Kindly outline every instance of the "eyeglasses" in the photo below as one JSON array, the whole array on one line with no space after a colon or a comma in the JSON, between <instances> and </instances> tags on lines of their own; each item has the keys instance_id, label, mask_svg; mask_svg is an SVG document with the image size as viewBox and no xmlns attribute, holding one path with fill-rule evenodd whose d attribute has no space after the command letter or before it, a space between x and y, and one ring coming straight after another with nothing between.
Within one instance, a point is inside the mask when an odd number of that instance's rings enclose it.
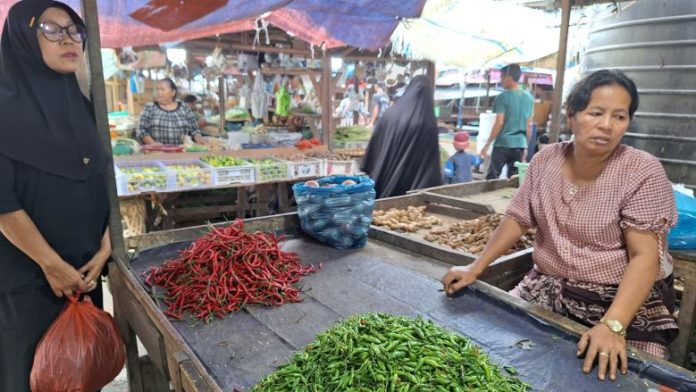
<instances>
[{"instance_id":1,"label":"eyeglasses","mask_svg":"<svg viewBox=\"0 0 696 392\"><path fill-rule=\"evenodd\" d=\"M63 27L57 24L50 22L41 22L38 26L45 38L52 42L60 42L64 37L64 32L66 32L70 39L77 43L82 43L86 37L86 31L84 27L80 25L73 24Z\"/></svg>"}]
</instances>

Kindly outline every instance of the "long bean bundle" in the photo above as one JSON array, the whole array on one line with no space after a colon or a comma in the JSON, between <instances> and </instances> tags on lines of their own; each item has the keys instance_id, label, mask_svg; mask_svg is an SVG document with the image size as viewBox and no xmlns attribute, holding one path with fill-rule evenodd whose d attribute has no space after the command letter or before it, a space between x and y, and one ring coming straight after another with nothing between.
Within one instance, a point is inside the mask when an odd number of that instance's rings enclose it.
<instances>
[{"instance_id":1,"label":"long bean bundle","mask_svg":"<svg viewBox=\"0 0 696 392\"><path fill-rule=\"evenodd\" d=\"M486 354L464 337L447 331L428 320L381 314L368 314L353 317L321 334L302 351L295 354L288 364L282 366L254 387L253 392L318 391L385 391L435 391L439 392L484 391L507 392L527 391L529 386L515 378L503 373L498 366L491 363ZM505 368L509 374L517 373L511 368Z\"/></svg>"}]
</instances>

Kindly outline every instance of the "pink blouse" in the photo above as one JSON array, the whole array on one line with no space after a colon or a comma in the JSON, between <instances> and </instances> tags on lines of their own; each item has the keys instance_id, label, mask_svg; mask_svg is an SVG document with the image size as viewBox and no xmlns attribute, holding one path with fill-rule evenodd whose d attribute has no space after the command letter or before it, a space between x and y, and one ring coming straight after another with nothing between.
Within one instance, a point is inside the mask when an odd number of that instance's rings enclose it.
<instances>
[{"instance_id":1,"label":"pink blouse","mask_svg":"<svg viewBox=\"0 0 696 392\"><path fill-rule=\"evenodd\" d=\"M676 224L677 216L675 202L671 185L661 164L655 157L645 152L621 144L611 156L604 170L593 184L579 187L566 179L561 170L567 150L572 146L572 142L563 142L547 146L534 157L527 171L526 178L507 211L507 215L525 227L537 227L533 256L536 270L544 274L591 283L616 285L620 283L629 262L622 229L629 227L656 233L662 237ZM661 254L660 259L661 271L657 279L662 279L672 273L672 262L665 245L660 240Z\"/></svg>"}]
</instances>

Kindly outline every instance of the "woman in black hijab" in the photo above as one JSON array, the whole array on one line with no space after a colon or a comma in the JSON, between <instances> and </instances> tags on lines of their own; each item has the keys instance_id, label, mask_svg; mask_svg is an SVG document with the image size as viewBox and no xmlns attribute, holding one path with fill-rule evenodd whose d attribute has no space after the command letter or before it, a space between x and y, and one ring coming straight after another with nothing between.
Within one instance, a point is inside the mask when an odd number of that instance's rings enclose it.
<instances>
[{"instance_id":1,"label":"woman in black hijab","mask_svg":"<svg viewBox=\"0 0 696 392\"><path fill-rule=\"evenodd\" d=\"M82 62L85 34L84 21L65 4L47 0L22 0L10 9L2 32L0 58L0 180L0 391L29 391L29 377L36 345L65 304L65 297L80 291L89 293L96 305L101 306L100 274L110 254L108 227L109 208L106 178L109 159L100 145L94 115L88 100L80 92L75 73Z\"/></svg>"},{"instance_id":2,"label":"woman in black hijab","mask_svg":"<svg viewBox=\"0 0 696 392\"><path fill-rule=\"evenodd\" d=\"M438 133L433 104L433 92L429 78L422 76L417 76L412 80L403 96L391 107L387 109L382 118L378 121L364 157L361 169L375 180L376 193L378 198L403 195L410 190L442 185L442 178L439 155Z\"/></svg>"}]
</instances>

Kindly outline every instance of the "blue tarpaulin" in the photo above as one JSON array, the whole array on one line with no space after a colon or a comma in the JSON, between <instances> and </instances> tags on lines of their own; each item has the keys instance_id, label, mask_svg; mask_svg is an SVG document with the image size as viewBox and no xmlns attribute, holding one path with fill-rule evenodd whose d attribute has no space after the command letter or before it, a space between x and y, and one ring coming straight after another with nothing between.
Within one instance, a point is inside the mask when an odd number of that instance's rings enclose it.
<instances>
[{"instance_id":1,"label":"blue tarpaulin","mask_svg":"<svg viewBox=\"0 0 696 392\"><path fill-rule=\"evenodd\" d=\"M260 17L271 24L317 46L323 45L329 48L347 45L367 49L375 49L385 46L401 18L417 18L423 10L425 0L339 0L335 1L313 0L223 0L208 13L168 31L151 26L131 16L139 11L156 13L152 20L162 21L158 14L169 10L171 15L183 20L189 15L193 15L191 8L205 8L196 0L98 0L102 47L141 46L180 41L254 29L255 21ZM0 1L0 16L5 17L10 7L16 0ZM80 7L79 0L64 0L79 12Z\"/></svg>"}]
</instances>

